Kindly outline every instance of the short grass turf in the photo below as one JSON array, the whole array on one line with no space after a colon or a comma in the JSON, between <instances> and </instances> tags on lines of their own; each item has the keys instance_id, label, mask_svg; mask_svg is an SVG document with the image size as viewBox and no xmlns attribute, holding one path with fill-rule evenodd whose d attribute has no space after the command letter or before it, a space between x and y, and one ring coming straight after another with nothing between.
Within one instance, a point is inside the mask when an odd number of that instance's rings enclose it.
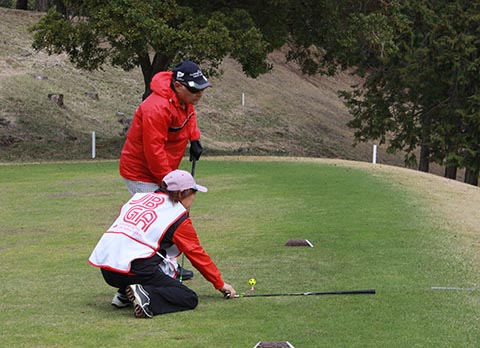
<instances>
[{"instance_id":1,"label":"short grass turf","mask_svg":"<svg viewBox=\"0 0 480 348\"><path fill-rule=\"evenodd\" d=\"M473 276L451 251L445 237L452 231L438 229L437 217L424 212L422 199L373 173L329 164L281 161L206 160L197 162L196 180L209 188L209 193L198 193L191 215L203 245L222 271L224 279L240 292L250 293L249 278L256 278L255 294L364 289L376 288L376 295L348 295L244 298L227 301L198 273L187 284L199 294L200 304L196 310L155 317L150 320L135 319L131 309L116 309L109 304L115 290L104 283L99 271L88 264L87 259L104 230L108 228L129 196L119 175L117 162L54 163L48 164L0 166L0 188L3 197L0 204L0 246L3 270L0 285L0 342L6 347L221 347L253 347L258 341L288 341L296 347L475 347L480 340L478 295L474 292L431 291L431 286L442 284L466 284ZM288 239L308 239L315 247L285 247ZM189 170L189 163L185 159L181 168Z\"/></svg>"}]
</instances>

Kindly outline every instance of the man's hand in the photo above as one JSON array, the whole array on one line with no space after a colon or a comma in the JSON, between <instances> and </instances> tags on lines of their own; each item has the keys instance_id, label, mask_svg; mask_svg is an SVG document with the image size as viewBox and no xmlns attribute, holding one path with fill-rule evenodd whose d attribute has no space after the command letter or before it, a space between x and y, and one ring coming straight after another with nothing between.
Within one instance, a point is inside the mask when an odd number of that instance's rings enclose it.
<instances>
[{"instance_id":1,"label":"man's hand","mask_svg":"<svg viewBox=\"0 0 480 348\"><path fill-rule=\"evenodd\" d=\"M201 145L199 140L195 140L190 142L190 161L193 161L194 159L198 161L203 151L203 149Z\"/></svg>"}]
</instances>

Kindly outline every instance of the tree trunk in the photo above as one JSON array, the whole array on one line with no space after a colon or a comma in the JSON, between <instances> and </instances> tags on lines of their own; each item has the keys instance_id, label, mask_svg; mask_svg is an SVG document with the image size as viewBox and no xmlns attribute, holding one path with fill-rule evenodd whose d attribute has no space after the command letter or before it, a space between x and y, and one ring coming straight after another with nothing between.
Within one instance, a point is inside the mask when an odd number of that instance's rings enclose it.
<instances>
[{"instance_id":1,"label":"tree trunk","mask_svg":"<svg viewBox=\"0 0 480 348\"><path fill-rule=\"evenodd\" d=\"M47 12L48 10L48 0L36 0L35 3L36 1L35 7L36 11L43 12Z\"/></svg>"},{"instance_id":2,"label":"tree trunk","mask_svg":"<svg viewBox=\"0 0 480 348\"><path fill-rule=\"evenodd\" d=\"M421 127L420 150L420 154L419 165L418 169L423 172L429 172L430 155L431 149L430 149L431 125L431 119L428 113L424 113L421 118Z\"/></svg>"},{"instance_id":3,"label":"tree trunk","mask_svg":"<svg viewBox=\"0 0 480 348\"><path fill-rule=\"evenodd\" d=\"M142 71L145 87L145 91L142 97L142 100L145 100L152 92L150 88L150 84L152 79L155 74L161 71L165 71L167 70L171 60L167 57L158 53L155 54L152 64L150 60L148 53L145 53L139 57L140 66Z\"/></svg>"},{"instance_id":4,"label":"tree trunk","mask_svg":"<svg viewBox=\"0 0 480 348\"><path fill-rule=\"evenodd\" d=\"M457 176L457 166L446 166L445 169L444 177L446 178L453 179L455 180Z\"/></svg>"},{"instance_id":5,"label":"tree trunk","mask_svg":"<svg viewBox=\"0 0 480 348\"><path fill-rule=\"evenodd\" d=\"M465 170L465 175L464 182L471 185L478 186L479 181L480 167L480 152L477 152L470 163L470 164Z\"/></svg>"},{"instance_id":6,"label":"tree trunk","mask_svg":"<svg viewBox=\"0 0 480 348\"><path fill-rule=\"evenodd\" d=\"M420 156L419 165L418 169L423 172L429 172L430 151L430 147L426 145L422 145L421 147Z\"/></svg>"},{"instance_id":7,"label":"tree trunk","mask_svg":"<svg viewBox=\"0 0 480 348\"><path fill-rule=\"evenodd\" d=\"M171 61L172 60L168 57L164 55L157 53L156 52L152 65L152 69L153 69L152 73L152 77L159 72L163 71L167 71L168 68Z\"/></svg>"},{"instance_id":8,"label":"tree trunk","mask_svg":"<svg viewBox=\"0 0 480 348\"><path fill-rule=\"evenodd\" d=\"M144 80L144 82L145 90L141 100L145 100L147 96L151 93L150 86L150 84L152 76L152 70L153 72L152 66L148 52L146 52L139 56L139 64L141 68Z\"/></svg>"},{"instance_id":9,"label":"tree trunk","mask_svg":"<svg viewBox=\"0 0 480 348\"><path fill-rule=\"evenodd\" d=\"M478 182L479 175L479 171L473 171L467 168L465 171L465 175L464 182L471 185L478 186L479 180Z\"/></svg>"},{"instance_id":10,"label":"tree trunk","mask_svg":"<svg viewBox=\"0 0 480 348\"><path fill-rule=\"evenodd\" d=\"M65 5L63 1L64 0L54 0L50 3L52 3L54 7L55 6L57 11L62 14L62 15L67 16L67 10Z\"/></svg>"},{"instance_id":11,"label":"tree trunk","mask_svg":"<svg viewBox=\"0 0 480 348\"><path fill-rule=\"evenodd\" d=\"M14 8L21 10L28 10L28 0L17 0L16 3L16 7Z\"/></svg>"}]
</instances>

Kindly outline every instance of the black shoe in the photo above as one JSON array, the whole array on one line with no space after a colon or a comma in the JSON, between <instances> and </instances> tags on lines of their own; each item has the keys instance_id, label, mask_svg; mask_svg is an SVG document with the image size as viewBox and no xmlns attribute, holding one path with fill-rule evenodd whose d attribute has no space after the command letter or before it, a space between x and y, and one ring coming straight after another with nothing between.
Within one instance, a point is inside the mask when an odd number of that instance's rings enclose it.
<instances>
[{"instance_id":1,"label":"black shoe","mask_svg":"<svg viewBox=\"0 0 480 348\"><path fill-rule=\"evenodd\" d=\"M130 285L126 287L126 293L130 302L134 304L135 316L138 318L149 318L153 317L153 313L150 308L150 299L149 295L146 291L142 286L138 284L133 284L135 285Z\"/></svg>"},{"instance_id":2,"label":"black shoe","mask_svg":"<svg viewBox=\"0 0 480 348\"><path fill-rule=\"evenodd\" d=\"M178 266L177 271L178 275L177 279L181 280L182 281L191 279L195 276L194 275L193 271L185 269L180 266Z\"/></svg>"},{"instance_id":3,"label":"black shoe","mask_svg":"<svg viewBox=\"0 0 480 348\"><path fill-rule=\"evenodd\" d=\"M127 307L131 305L131 303L127 296L118 292L114 295L114 296L111 303L114 306L118 308L123 308Z\"/></svg>"}]
</instances>

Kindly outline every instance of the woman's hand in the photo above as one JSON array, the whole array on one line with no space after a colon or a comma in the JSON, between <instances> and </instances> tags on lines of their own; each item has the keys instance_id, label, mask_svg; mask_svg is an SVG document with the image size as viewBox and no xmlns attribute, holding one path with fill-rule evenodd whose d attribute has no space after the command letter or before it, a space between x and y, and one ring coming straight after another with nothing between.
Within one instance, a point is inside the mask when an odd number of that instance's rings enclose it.
<instances>
[{"instance_id":1,"label":"woman's hand","mask_svg":"<svg viewBox=\"0 0 480 348\"><path fill-rule=\"evenodd\" d=\"M218 290L221 291L224 295L224 297L230 299L234 298L236 293L234 288L230 285L226 283L224 283L224 286L220 289Z\"/></svg>"}]
</instances>

